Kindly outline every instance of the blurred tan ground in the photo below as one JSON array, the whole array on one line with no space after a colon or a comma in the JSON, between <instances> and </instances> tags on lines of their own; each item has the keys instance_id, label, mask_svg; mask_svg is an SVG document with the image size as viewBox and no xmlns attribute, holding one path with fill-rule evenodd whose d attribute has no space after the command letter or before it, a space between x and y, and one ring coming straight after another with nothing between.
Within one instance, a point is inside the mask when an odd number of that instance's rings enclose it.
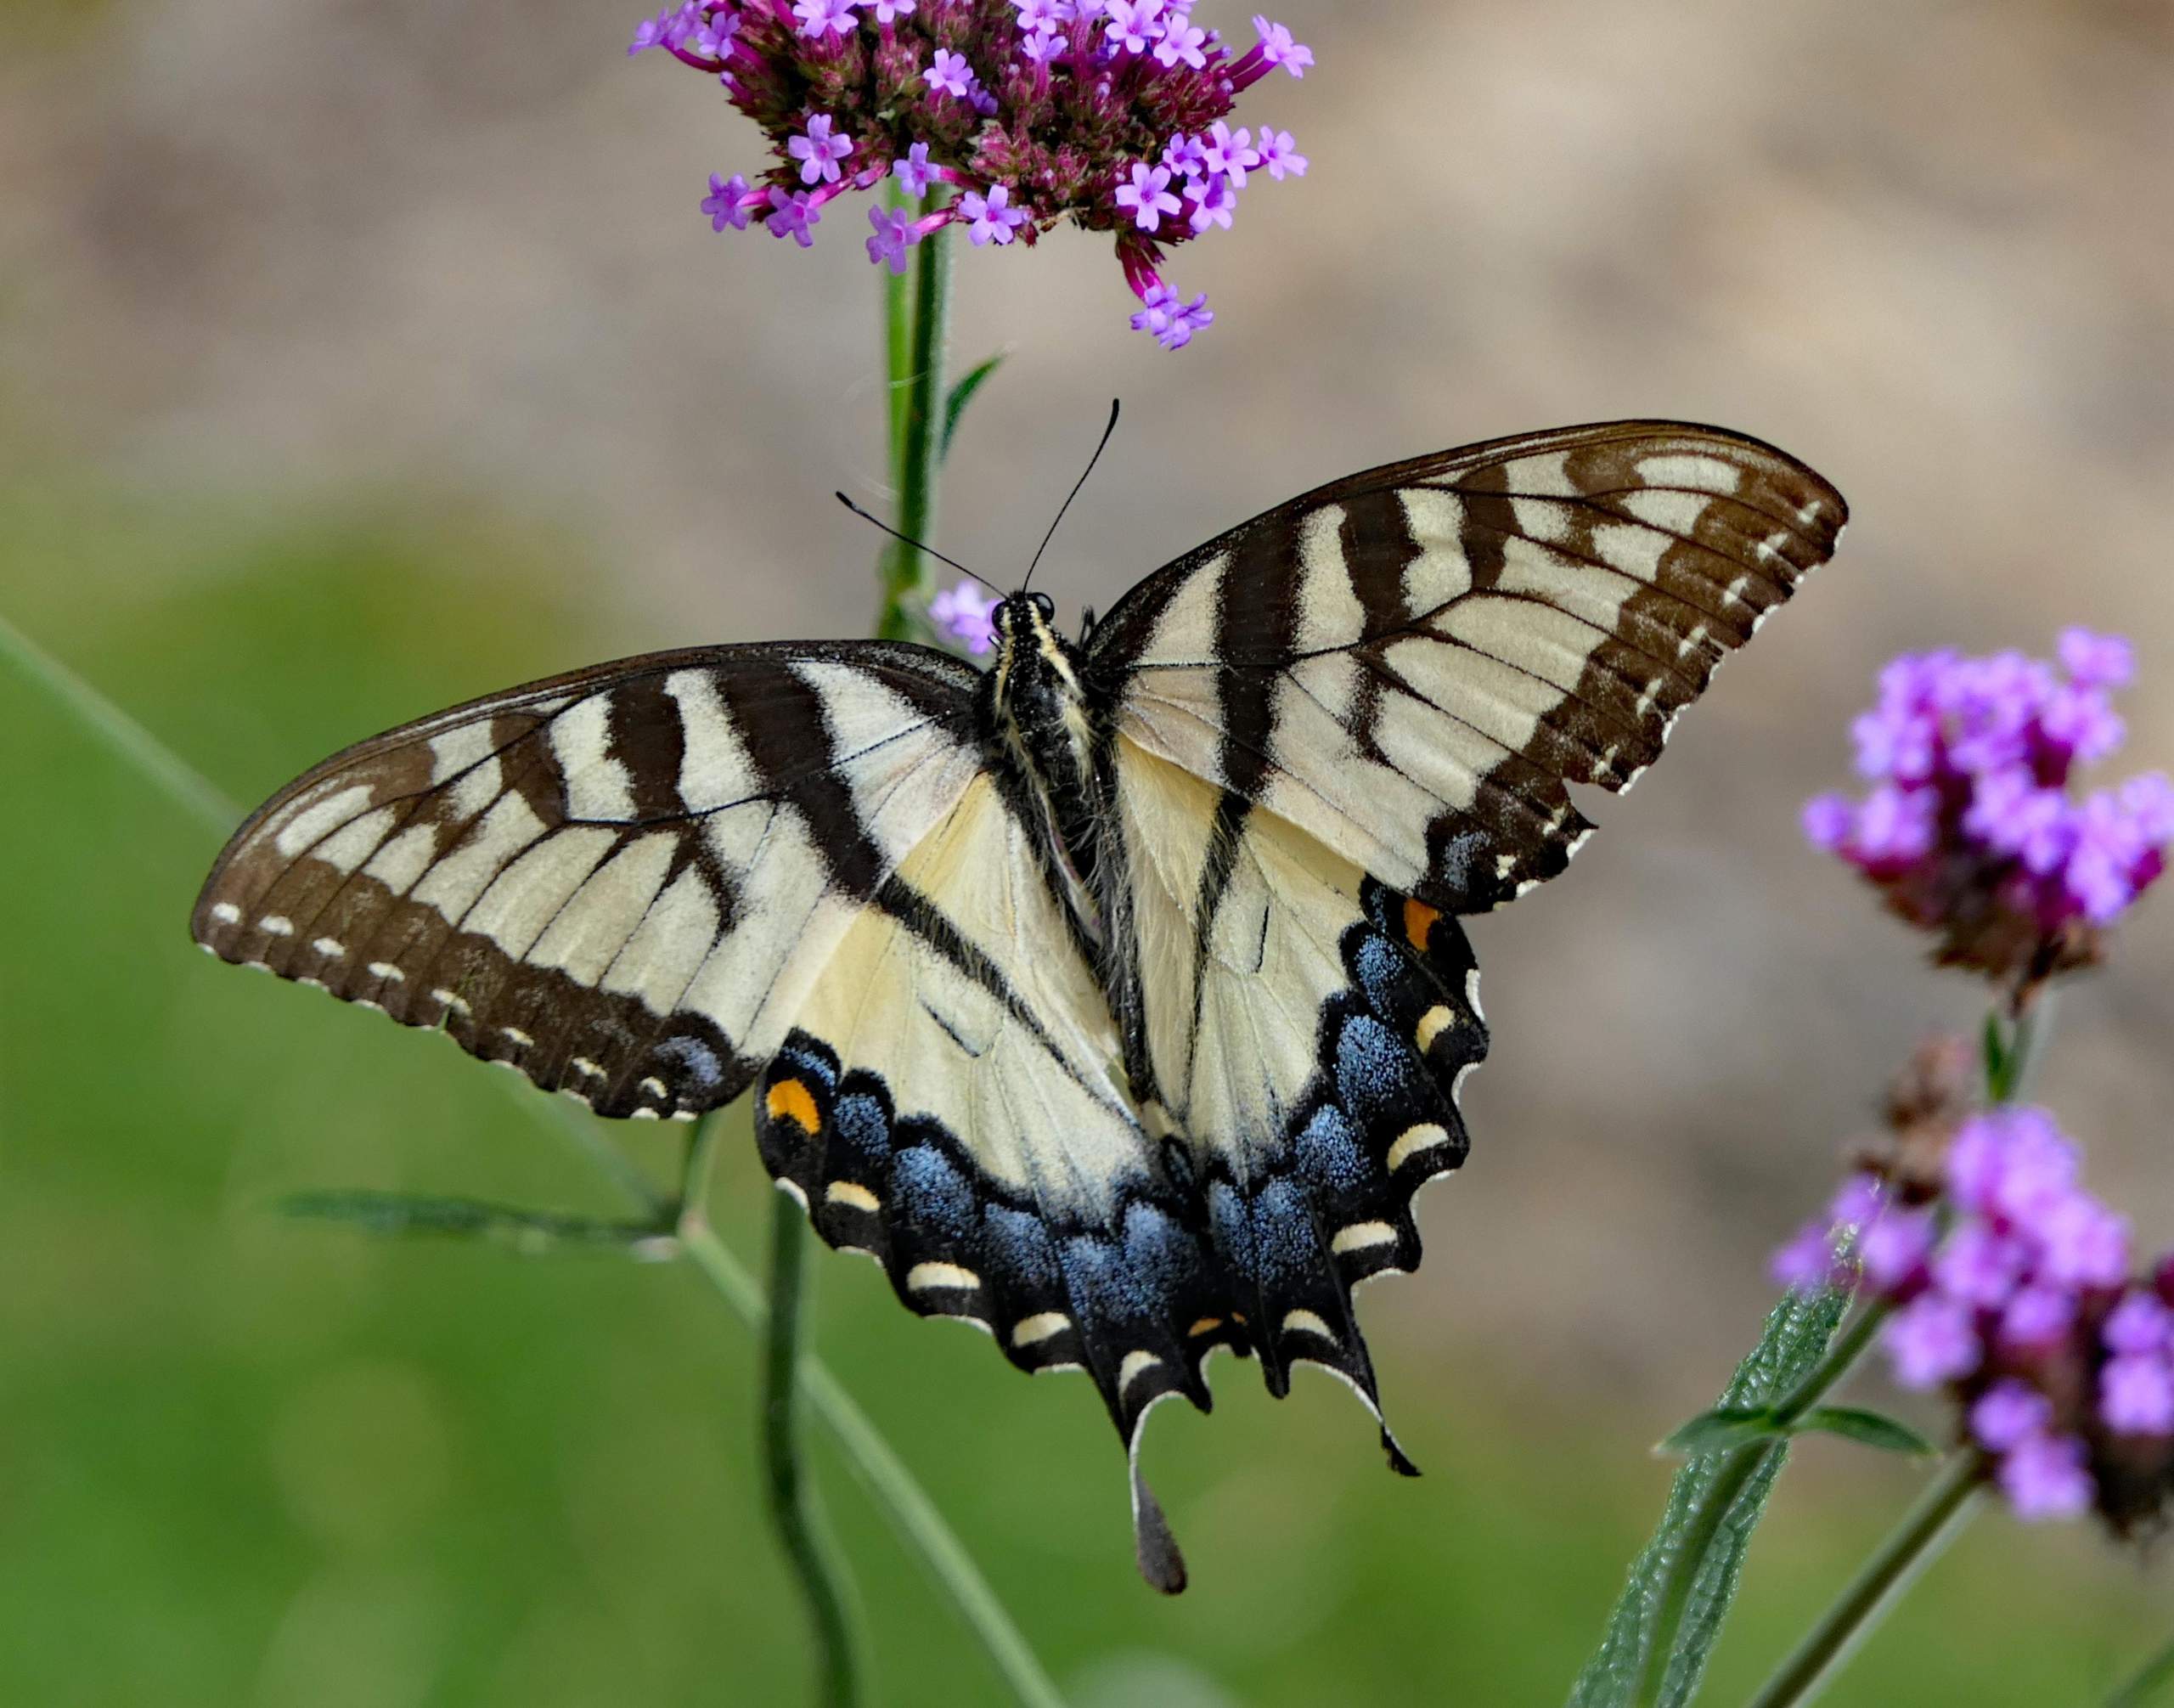
<instances>
[{"instance_id":1,"label":"blurred tan ground","mask_svg":"<svg viewBox=\"0 0 2174 1708\"><path fill-rule=\"evenodd\" d=\"M1374 462L1516 429L1636 413L1701 418L1770 437L1836 480L1856 515L1839 562L1737 663L1567 879L1478 927L1496 1052L1472 1090L1473 1163L1424 1201L1428 1269L1367 1297L1388 1382L1447 1342L1530 1373L1529 1406L1571 1407L1597 1383L1658 1426L1747 1343L1764 1251L1802 1215L1917 1030L1974 1019L1974 992L1917 968L1914 946L1797 837L1799 800L1845 779L1846 728L1881 660L1906 645L2043 647L2068 621L2125 629L2139 643L2130 762L2174 765L2174 11L2162 4L1616 3L1542 0L1342 6L1297 0L1282 9L1320 55L1315 76L1263 85L1243 113L1296 131L1311 178L1249 190L1237 228L1179 254L1172 276L1212 296L1218 325L1176 358L1125 330L1128 301L1105 242L1062 232L1033 251L962 255L957 355L1014 352L970 416L951 466L940 543L1001 578L1022 561L1120 392L1127 424L1044 573L1063 600L1102 606L1153 565L1300 488ZM613 650L865 628L871 540L827 495L878 493L876 317L857 202L839 203L813 250L711 232L695 210L706 173L755 166L753 134L693 75L618 56L630 20L617 6L174 0L145 8L25 12L36 44L0 68L0 396L20 456L139 491L218 493L279 513L354 490L437 493L572 533L593 564L594 634L533 658L536 675ZM2174 1238L2174 1173L2166 1166L2174 905L2160 896L2124 939L2115 970L2073 990L2046 1091L2092 1146L2092 1171L2156 1243Z\"/></svg>"}]
</instances>

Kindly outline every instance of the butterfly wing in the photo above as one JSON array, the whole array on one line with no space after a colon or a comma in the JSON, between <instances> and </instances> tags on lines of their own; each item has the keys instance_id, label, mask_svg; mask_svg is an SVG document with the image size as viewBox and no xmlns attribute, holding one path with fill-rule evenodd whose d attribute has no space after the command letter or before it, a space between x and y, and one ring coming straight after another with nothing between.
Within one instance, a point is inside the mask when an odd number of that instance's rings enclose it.
<instances>
[{"instance_id":1,"label":"butterfly wing","mask_svg":"<svg viewBox=\"0 0 2174 1708\"><path fill-rule=\"evenodd\" d=\"M831 955L910 848L955 805L981 770L972 696L979 673L926 648L867 644L721 647L662 654L588 669L463 706L350 747L280 792L237 831L206 880L191 926L206 950L384 1010L404 1024L442 1028L465 1049L616 1117L690 1119L737 1096L779 1047Z\"/></svg>"},{"instance_id":2,"label":"butterfly wing","mask_svg":"<svg viewBox=\"0 0 2174 1708\"><path fill-rule=\"evenodd\" d=\"M923 648L871 645L725 647L634 660L521 688L397 730L336 756L281 792L238 831L206 882L192 925L205 948L431 1028L608 1115L691 1119L760 1081L754 1119L764 1162L832 1243L876 1255L910 1309L979 1322L1022 1368L1086 1368L1129 1442L1149 1406L1176 1389L1208 1401L1180 1328L1205 1311L1208 1261L1128 1098L1109 1009L1028 829L1032 807L984 763L973 698L980 673ZM1183 1564L1135 1464L1134 1498L1142 1568L1161 1588L1182 1587Z\"/></svg>"},{"instance_id":3,"label":"butterfly wing","mask_svg":"<svg viewBox=\"0 0 2174 1708\"><path fill-rule=\"evenodd\" d=\"M1092 634L1089 670L1107 712L1100 766L1115 826L1107 888L1119 916L1105 958L1130 1078L1151 1121L1167 1123L1206 1184L1208 1230L1276 1391L1293 1358L1325 1362L1374 1401L1373 1378L1349 1301L1353 1282L1419 1258L1409 1206L1417 1185L1461 1162L1467 1143L1454 1093L1486 1049L1473 956L1455 916L1488 909L1560 871L1589 831L1565 785L1627 789L1724 658L1832 552L1847 512L1831 486L1772 448L1711 428L1624 422L1498 441L1356 476L1280 507L1186 556L1135 588Z\"/></svg>"}]
</instances>

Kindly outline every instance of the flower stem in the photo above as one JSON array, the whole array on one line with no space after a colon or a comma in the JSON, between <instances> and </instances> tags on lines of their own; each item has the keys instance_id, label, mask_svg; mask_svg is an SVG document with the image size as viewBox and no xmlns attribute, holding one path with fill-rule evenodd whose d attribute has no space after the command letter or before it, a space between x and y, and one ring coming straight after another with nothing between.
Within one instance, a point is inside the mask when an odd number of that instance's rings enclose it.
<instances>
[{"instance_id":1,"label":"flower stem","mask_svg":"<svg viewBox=\"0 0 2174 1708\"><path fill-rule=\"evenodd\" d=\"M1004 1607L929 1496L845 1389L817 1358L803 1358L799 1378L816 1413L840 1445L850 1467L955 1606L1018 1701L1028 1708L1062 1708L1062 1698ZM47 690L127 762L218 837L243 818L239 807L112 701L0 617L0 653ZM531 1097L504 1076L493 1076L528 1116L564 1136L634 1202L668 1227L673 1207L617 1146L560 1100ZM760 1334L769 1313L763 1289L683 1194L678 1251L737 1316ZM697 1127L697 1143L715 1144L714 1122ZM690 1167L707 1158L703 1149L690 1155Z\"/></svg>"},{"instance_id":2,"label":"flower stem","mask_svg":"<svg viewBox=\"0 0 2174 1708\"><path fill-rule=\"evenodd\" d=\"M893 467L897 492L896 527L910 540L926 540L935 517L949 309L952 245L947 232L931 234L915 246L910 324L904 341L896 335L899 302L905 293L894 285L887 287L892 395L904 390L904 403L893 411ZM883 555L881 576L882 600L876 631L880 639L924 639L926 607L933 584L929 560L921 550L903 541L893 544Z\"/></svg>"},{"instance_id":3,"label":"flower stem","mask_svg":"<svg viewBox=\"0 0 2174 1708\"><path fill-rule=\"evenodd\" d=\"M780 1192L774 1195L769 1294L770 1311L764 1370L763 1435L770 1513L808 1606L820 1662L819 1701L831 1708L851 1708L861 1700L859 1647L848 1612L845 1568L822 1526L802 1463L797 1404L801 1393L799 1367L808 1336L804 1312L809 1224L800 1205Z\"/></svg>"},{"instance_id":4,"label":"flower stem","mask_svg":"<svg viewBox=\"0 0 2174 1708\"><path fill-rule=\"evenodd\" d=\"M1837 1599L1749 1704L1747 1708L1786 1708L1811 1700L1915 1579L1936 1559L1959 1530L1984 1488L1985 1461L1974 1450L1954 1453L1891 1533L1878 1547Z\"/></svg>"}]
</instances>

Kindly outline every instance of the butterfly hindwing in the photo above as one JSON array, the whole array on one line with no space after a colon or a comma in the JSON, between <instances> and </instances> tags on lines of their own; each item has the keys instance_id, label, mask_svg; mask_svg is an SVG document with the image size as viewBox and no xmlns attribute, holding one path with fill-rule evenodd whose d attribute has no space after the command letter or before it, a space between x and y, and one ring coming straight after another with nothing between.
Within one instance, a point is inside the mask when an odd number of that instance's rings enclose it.
<instances>
[{"instance_id":1,"label":"butterfly hindwing","mask_svg":"<svg viewBox=\"0 0 2174 1708\"><path fill-rule=\"evenodd\" d=\"M348 749L284 790L237 832L206 882L192 922L198 941L220 956L323 987L414 1025L441 1027L465 1049L616 1116L690 1118L737 1095L784 1038L791 1014L868 897L979 771L969 669L923 648L867 645L710 648L610 664L462 707Z\"/></svg>"}]
</instances>

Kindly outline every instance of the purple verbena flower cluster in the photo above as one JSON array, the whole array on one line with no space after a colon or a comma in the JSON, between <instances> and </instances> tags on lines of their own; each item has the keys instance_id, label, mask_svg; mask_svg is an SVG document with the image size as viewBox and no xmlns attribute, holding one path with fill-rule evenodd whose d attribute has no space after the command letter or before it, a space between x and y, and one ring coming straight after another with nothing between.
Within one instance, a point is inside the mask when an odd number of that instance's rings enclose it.
<instances>
[{"instance_id":1,"label":"purple verbena flower cluster","mask_svg":"<svg viewBox=\"0 0 2174 1708\"><path fill-rule=\"evenodd\" d=\"M2095 1508L2123 1531L2158 1511L2174 1487L2174 1254L2143 1280L2132 1277L2127 1223L2080 1183L2080 1153L2042 1109L2007 1107L1971 1117L1955 1133L1934 1183L1863 1171L1846 1181L1825 1217L1806 1227L1777 1254L1772 1271L1785 1285L1857 1284L1895 1307L1882 1339L1895 1380L1905 1388L1946 1390L1957 1401L1966 1433L1988 1456L2012 1508L2025 1519L2073 1516Z\"/></svg>"},{"instance_id":2,"label":"purple verbena flower cluster","mask_svg":"<svg viewBox=\"0 0 2174 1708\"><path fill-rule=\"evenodd\" d=\"M1898 657L1881 674L1879 702L1855 723L1857 770L1875 786L1860 801L1830 793L1807 803L1803 826L1812 842L1840 855L1882 890L1893 910L1940 938L1940 959L2001 976L2043 976L2098 961L2104 929L2162 873L2174 830L2174 785L2155 772L2077 799L2069 790L2073 771L2114 754L2125 734L2109 696L2132 677L2132 651L2126 641L2070 629L2059 638L2059 666L2011 651L1978 658L1943 651Z\"/></svg>"},{"instance_id":3,"label":"purple verbena flower cluster","mask_svg":"<svg viewBox=\"0 0 2174 1708\"><path fill-rule=\"evenodd\" d=\"M1254 17L1255 44L1235 53L1217 31L1194 24L1191 0L688 0L639 25L629 53L656 48L718 78L731 103L763 127L780 162L756 180L712 176L701 206L716 231L758 226L808 247L828 205L848 190L870 190L893 177L915 199L956 191L913 217L882 206L870 210L869 258L903 273L906 250L949 224L962 224L974 246L1031 243L1063 219L1113 234L1124 278L1141 305L1130 324L1175 350L1214 321L1202 295L1185 301L1160 273L1165 250L1231 224L1237 199L1253 175L1304 176L1309 164L1287 131L1230 127L1235 98L1277 67L1302 77L1314 57L1283 25Z\"/></svg>"}]
</instances>

